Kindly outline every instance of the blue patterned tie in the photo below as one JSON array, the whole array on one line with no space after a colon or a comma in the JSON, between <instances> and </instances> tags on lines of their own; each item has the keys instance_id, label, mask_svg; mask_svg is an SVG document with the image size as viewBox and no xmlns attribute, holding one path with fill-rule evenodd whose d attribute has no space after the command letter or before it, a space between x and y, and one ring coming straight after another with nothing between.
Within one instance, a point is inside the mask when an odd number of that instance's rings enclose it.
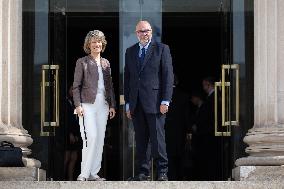
<instances>
[{"instance_id":1,"label":"blue patterned tie","mask_svg":"<svg viewBox=\"0 0 284 189\"><path fill-rule=\"evenodd\" d=\"M140 60L139 69L140 71L141 69L144 61L145 55L145 49L144 46L141 50Z\"/></svg>"},{"instance_id":2,"label":"blue patterned tie","mask_svg":"<svg viewBox=\"0 0 284 189\"><path fill-rule=\"evenodd\" d=\"M141 54L140 58L140 62L143 64L145 56L145 48L144 47L140 50L142 51Z\"/></svg>"}]
</instances>

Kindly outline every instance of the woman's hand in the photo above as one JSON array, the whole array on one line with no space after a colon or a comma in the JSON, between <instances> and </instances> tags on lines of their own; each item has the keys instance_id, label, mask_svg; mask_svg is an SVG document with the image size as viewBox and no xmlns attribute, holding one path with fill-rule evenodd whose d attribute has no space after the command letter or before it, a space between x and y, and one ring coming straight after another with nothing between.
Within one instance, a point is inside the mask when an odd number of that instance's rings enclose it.
<instances>
[{"instance_id":1,"label":"woman's hand","mask_svg":"<svg viewBox=\"0 0 284 189\"><path fill-rule=\"evenodd\" d=\"M83 108L81 106L77 106L79 107L76 107L76 112L78 116L83 116L84 112Z\"/></svg>"},{"instance_id":2,"label":"woman's hand","mask_svg":"<svg viewBox=\"0 0 284 189\"><path fill-rule=\"evenodd\" d=\"M74 144L76 142L75 137L71 132L69 136L70 142L70 144Z\"/></svg>"},{"instance_id":3,"label":"woman's hand","mask_svg":"<svg viewBox=\"0 0 284 189\"><path fill-rule=\"evenodd\" d=\"M115 116L116 112L114 108L110 108L109 111L110 119L113 119Z\"/></svg>"}]
</instances>

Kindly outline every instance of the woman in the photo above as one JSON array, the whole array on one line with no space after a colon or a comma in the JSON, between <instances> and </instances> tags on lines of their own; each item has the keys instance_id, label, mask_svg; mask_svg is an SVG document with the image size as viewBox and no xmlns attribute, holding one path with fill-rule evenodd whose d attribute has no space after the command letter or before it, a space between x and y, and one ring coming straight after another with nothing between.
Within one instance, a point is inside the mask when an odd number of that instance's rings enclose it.
<instances>
[{"instance_id":1,"label":"woman","mask_svg":"<svg viewBox=\"0 0 284 189\"><path fill-rule=\"evenodd\" d=\"M105 50L107 42L103 33L97 29L88 33L85 39L84 46L84 50L88 55L77 60L74 76L73 89L73 98L77 113L79 117L80 130L83 141L81 172L77 179L79 181L93 180L98 181L106 180L97 175L101 167L102 156L104 141L106 127L108 116L109 114L111 120L115 115L115 101L112 81L111 78L111 73L110 64L107 59L101 57L101 53Z\"/></svg>"}]
</instances>

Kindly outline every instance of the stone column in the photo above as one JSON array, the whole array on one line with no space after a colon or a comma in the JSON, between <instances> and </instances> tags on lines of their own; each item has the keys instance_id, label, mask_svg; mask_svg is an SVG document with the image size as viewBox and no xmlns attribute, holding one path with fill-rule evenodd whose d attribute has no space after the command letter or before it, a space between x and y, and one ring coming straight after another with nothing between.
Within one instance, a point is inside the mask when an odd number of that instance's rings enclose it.
<instances>
[{"instance_id":1,"label":"stone column","mask_svg":"<svg viewBox=\"0 0 284 189\"><path fill-rule=\"evenodd\" d=\"M24 155L23 160L26 167L39 167L41 166L39 161L26 156L31 154L31 150L27 148L32 144L33 140L26 130L22 127L22 0L0 0L0 71L0 141L7 141L11 142L16 146L21 147Z\"/></svg>"},{"instance_id":2,"label":"stone column","mask_svg":"<svg viewBox=\"0 0 284 189\"><path fill-rule=\"evenodd\" d=\"M250 165L255 166L267 166L284 165L284 0L255 0L254 3L254 65L254 124L253 128L249 131L244 139L245 143L249 145L246 149L246 151L250 156L236 160L236 166Z\"/></svg>"}]
</instances>

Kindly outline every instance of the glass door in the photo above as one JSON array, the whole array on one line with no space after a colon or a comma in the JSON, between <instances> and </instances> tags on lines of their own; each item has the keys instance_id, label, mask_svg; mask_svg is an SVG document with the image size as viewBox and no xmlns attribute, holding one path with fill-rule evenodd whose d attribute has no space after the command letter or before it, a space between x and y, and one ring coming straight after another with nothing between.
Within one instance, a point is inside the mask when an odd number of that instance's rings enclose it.
<instances>
[{"instance_id":1,"label":"glass door","mask_svg":"<svg viewBox=\"0 0 284 189\"><path fill-rule=\"evenodd\" d=\"M50 107L54 109L47 110L53 114L57 112L57 121L58 123L56 127L53 127L54 132L53 137L49 137L49 142L50 154L49 159L50 165L49 171L51 180L64 180L68 179L66 175L65 158L68 133L68 128L66 125L66 117L67 113L66 104L66 98L68 91L66 84L66 76L65 72L66 62L66 17L65 13L66 7L66 0L59 0L55 1L51 0L49 2L49 60L50 68L57 68L57 71L49 70L49 73L53 79L53 77L57 78L56 80L57 92L53 90L51 91L54 92L50 95L51 103L56 105Z\"/></svg>"},{"instance_id":2,"label":"glass door","mask_svg":"<svg viewBox=\"0 0 284 189\"><path fill-rule=\"evenodd\" d=\"M41 126L40 137L47 139L46 147L47 151L47 163L46 168L48 180L65 180L64 165L66 129L64 117L65 115L65 96L66 94L64 77L65 55L65 26L66 24L64 11L65 7L65 1L53 1L51 0L46 3L48 3L48 18L47 22L48 26L47 39L48 48L45 50L48 55L46 63L41 65Z\"/></svg>"},{"instance_id":3,"label":"glass door","mask_svg":"<svg viewBox=\"0 0 284 189\"><path fill-rule=\"evenodd\" d=\"M73 79L76 62L79 58L87 56L83 49L84 40L88 32L94 30L100 30L106 35L107 45L105 51L100 55L109 60L111 67L113 81L116 98L116 102L119 102L118 94L119 84L119 23L118 11L119 5L118 1L112 0L108 1L92 0L86 0L82 1L74 0L51 0L52 6L50 17L51 22L52 20L51 37L52 57L54 64L59 64L60 68L60 118L61 126L55 138L58 147L56 151L62 158L56 167L61 167L60 170L66 170L62 175L68 174L68 169L70 165L67 160L67 152L74 147L78 155L73 172L73 177L75 180L80 173L81 155L82 145L78 144L77 146L69 145L70 135L72 131L81 140L80 130L74 131L70 130L71 125L70 121L74 116L72 112L68 111L68 105L67 98L72 99L68 92L73 83ZM103 153L103 158L99 175L109 180L121 180L120 170L121 166L120 152L122 147L120 143L120 137L121 127L119 118L120 114L118 112L113 120L108 120L105 137L105 141ZM56 156L55 161L58 161ZM66 160L64 165L63 160Z\"/></svg>"},{"instance_id":4,"label":"glass door","mask_svg":"<svg viewBox=\"0 0 284 189\"><path fill-rule=\"evenodd\" d=\"M120 84L120 118L122 122L121 135L121 144L122 148L121 155L122 176L121 180L125 180L138 174L136 167L137 161L135 150L136 146L135 141L135 134L133 125L131 120L126 117L124 104L123 81L125 54L126 49L131 46L138 42L135 31L136 24L141 20L148 20L151 24L153 31L153 40L160 42L162 33L162 0L139 0L135 1L131 0L120 0L119 19L120 60L119 71L120 69ZM151 178L154 179L153 159L152 164Z\"/></svg>"},{"instance_id":5,"label":"glass door","mask_svg":"<svg viewBox=\"0 0 284 189\"><path fill-rule=\"evenodd\" d=\"M239 93L237 89L235 93L236 94L232 94L232 87L235 87L239 89L239 66L232 63L232 38L232 5L230 0L220 0L220 27L222 28L220 34L221 44L220 49L221 59L220 82L215 82L214 97L214 127L216 146L216 150L218 154L217 163L219 167L218 175L217 180L226 180L230 178L231 174L230 172L232 168L230 164L232 155L231 152L231 143L230 138L232 135L232 126L238 126L239 122L236 120L239 119ZM237 109L235 117L236 121L232 122L231 112L233 106ZM236 79L234 84L232 78L233 71L236 71Z\"/></svg>"},{"instance_id":6,"label":"glass door","mask_svg":"<svg viewBox=\"0 0 284 189\"><path fill-rule=\"evenodd\" d=\"M252 94L253 84L253 63L252 58L253 54L250 49L253 42L251 37L253 34L253 25L251 22L253 15L251 14L253 5L252 1L238 1L234 0L226 1L222 1L222 24L225 29L223 34L222 34L225 39L222 46L222 51L223 55L221 68L220 81L215 83L215 135L218 139L219 143L219 151L222 163L222 180L234 180L233 170L235 167L235 161L244 155L245 149L245 145L242 140L248 129L252 127L253 109L253 98Z\"/></svg>"},{"instance_id":7,"label":"glass door","mask_svg":"<svg viewBox=\"0 0 284 189\"><path fill-rule=\"evenodd\" d=\"M64 87L64 73L62 69L65 62L65 26L65 19L64 15L55 8L61 1L41 0L43 1L28 0L23 3L23 94L23 125L29 132L34 140L31 148L33 157L41 162L41 169L45 170L47 175L47 180L64 180L64 155L65 135L63 118L64 120L64 107L63 105L65 92Z\"/></svg>"},{"instance_id":8,"label":"glass door","mask_svg":"<svg viewBox=\"0 0 284 189\"><path fill-rule=\"evenodd\" d=\"M168 44L172 53L174 71L176 78L173 97L167 117L166 126L166 137L169 162L169 179L174 180L204 180L194 168L195 162L191 156L198 156L197 159L207 161L207 157L202 158L203 152L196 155L192 148L192 141L186 139L187 132L189 132L188 139L192 133L192 122L191 118L195 113L196 107L190 102L191 94L196 93L203 93L202 84L203 79L210 76L216 80L215 112L211 120L206 120L211 123L206 125L216 132L211 133L209 138L203 137L200 141L204 148L199 151L211 151L205 144L215 139L217 146L212 153L216 154L216 161L211 161L219 166L206 167L206 170L214 168L218 175L206 179L215 180L227 180L233 179L232 172L235 160L243 155L244 145L241 139L252 125L252 107L253 98L249 95L253 86L252 77L252 52L250 52L251 38L251 2L235 0L222 0L202 1L198 0L188 1L182 0L174 1L162 0L150 1L142 1L120 0L120 48L122 52L120 56L120 83L123 83L124 53L126 48L137 42L134 31L135 25L141 19L147 20L153 25L154 39ZM123 149L122 153L123 161L123 180L136 174L135 166L135 135L132 122L125 117L122 87L121 89L121 112L123 124L122 135Z\"/></svg>"}]
</instances>

